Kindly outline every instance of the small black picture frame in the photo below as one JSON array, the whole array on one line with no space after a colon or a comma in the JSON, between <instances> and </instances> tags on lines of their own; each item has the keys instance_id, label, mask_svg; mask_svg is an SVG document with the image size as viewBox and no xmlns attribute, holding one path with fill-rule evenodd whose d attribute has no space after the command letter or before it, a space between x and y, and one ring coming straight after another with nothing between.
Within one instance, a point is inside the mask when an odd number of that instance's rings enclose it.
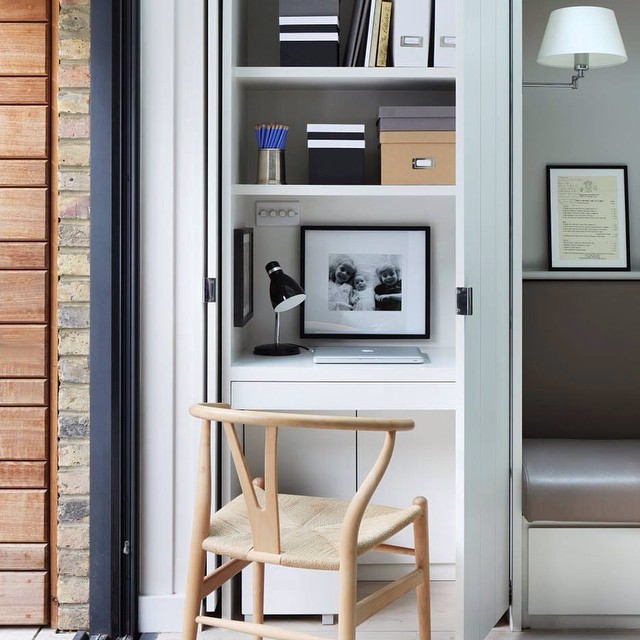
<instances>
[{"instance_id":1,"label":"small black picture frame","mask_svg":"<svg viewBox=\"0 0 640 640\"><path fill-rule=\"evenodd\" d=\"M430 334L430 228L426 226L302 226L301 231L301 283L307 295L301 315L301 338L428 338ZM343 282L347 270L352 276Z\"/></svg>"},{"instance_id":2,"label":"small black picture frame","mask_svg":"<svg viewBox=\"0 0 640 640\"><path fill-rule=\"evenodd\" d=\"M548 268L552 271L630 271L628 182L626 165L547 165L548 241Z\"/></svg>"},{"instance_id":3,"label":"small black picture frame","mask_svg":"<svg viewBox=\"0 0 640 640\"><path fill-rule=\"evenodd\" d=\"M253 292L253 228L240 228L234 230L234 250L233 254L234 266L234 327L244 327L254 315Z\"/></svg>"}]
</instances>

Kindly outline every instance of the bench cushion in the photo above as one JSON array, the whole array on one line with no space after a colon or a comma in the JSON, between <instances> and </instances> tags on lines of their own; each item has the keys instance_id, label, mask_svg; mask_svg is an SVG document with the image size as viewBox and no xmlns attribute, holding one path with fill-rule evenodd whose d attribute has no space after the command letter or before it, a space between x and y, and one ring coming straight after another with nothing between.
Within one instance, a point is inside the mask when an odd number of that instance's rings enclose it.
<instances>
[{"instance_id":1,"label":"bench cushion","mask_svg":"<svg viewBox=\"0 0 640 640\"><path fill-rule=\"evenodd\" d=\"M527 439L523 439L523 514L528 521L640 523L640 440Z\"/></svg>"}]
</instances>

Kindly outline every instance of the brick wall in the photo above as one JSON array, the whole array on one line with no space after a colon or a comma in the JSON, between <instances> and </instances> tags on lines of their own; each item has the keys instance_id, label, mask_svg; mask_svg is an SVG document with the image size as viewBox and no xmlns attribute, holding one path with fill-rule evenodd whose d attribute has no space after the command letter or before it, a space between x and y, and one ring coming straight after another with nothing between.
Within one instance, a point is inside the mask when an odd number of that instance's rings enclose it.
<instances>
[{"instance_id":1,"label":"brick wall","mask_svg":"<svg viewBox=\"0 0 640 640\"><path fill-rule=\"evenodd\" d=\"M62 630L87 629L89 622L89 361L89 194L90 187L89 164L89 55L90 51L89 20L90 0L60 0L58 27L59 60L57 78L58 140L57 144L58 166L58 276L57 305L59 373L58 414L58 496L57 563L58 573L57 594L58 608L57 627Z\"/></svg>"}]
</instances>

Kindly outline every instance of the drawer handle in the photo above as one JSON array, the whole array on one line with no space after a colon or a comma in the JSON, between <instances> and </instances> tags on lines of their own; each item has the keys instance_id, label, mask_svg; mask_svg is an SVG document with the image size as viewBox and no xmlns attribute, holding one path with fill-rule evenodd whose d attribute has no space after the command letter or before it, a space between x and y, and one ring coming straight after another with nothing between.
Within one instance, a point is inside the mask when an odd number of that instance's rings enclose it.
<instances>
[{"instance_id":1,"label":"drawer handle","mask_svg":"<svg viewBox=\"0 0 640 640\"><path fill-rule=\"evenodd\" d=\"M423 157L421 158L413 158L412 163L412 169L433 169L435 166L435 159L431 157Z\"/></svg>"},{"instance_id":2,"label":"drawer handle","mask_svg":"<svg viewBox=\"0 0 640 640\"><path fill-rule=\"evenodd\" d=\"M440 47L445 48L455 48L456 46L456 36L444 36L444 35L440 37Z\"/></svg>"},{"instance_id":3,"label":"drawer handle","mask_svg":"<svg viewBox=\"0 0 640 640\"><path fill-rule=\"evenodd\" d=\"M413 36L405 35L400 37L400 47L415 47L422 48L424 43L423 36Z\"/></svg>"}]
</instances>

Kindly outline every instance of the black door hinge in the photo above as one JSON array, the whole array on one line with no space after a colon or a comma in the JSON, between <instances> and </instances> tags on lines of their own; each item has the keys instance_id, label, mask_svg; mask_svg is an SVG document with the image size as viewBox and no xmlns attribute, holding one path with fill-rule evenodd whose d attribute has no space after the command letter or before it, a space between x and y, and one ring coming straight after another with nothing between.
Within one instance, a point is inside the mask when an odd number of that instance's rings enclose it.
<instances>
[{"instance_id":1,"label":"black door hinge","mask_svg":"<svg viewBox=\"0 0 640 640\"><path fill-rule=\"evenodd\" d=\"M211 303L216 302L216 278L205 277L203 280L203 303Z\"/></svg>"},{"instance_id":2,"label":"black door hinge","mask_svg":"<svg viewBox=\"0 0 640 640\"><path fill-rule=\"evenodd\" d=\"M457 315L469 316L473 314L473 304L472 287L457 287L456 294Z\"/></svg>"}]
</instances>

